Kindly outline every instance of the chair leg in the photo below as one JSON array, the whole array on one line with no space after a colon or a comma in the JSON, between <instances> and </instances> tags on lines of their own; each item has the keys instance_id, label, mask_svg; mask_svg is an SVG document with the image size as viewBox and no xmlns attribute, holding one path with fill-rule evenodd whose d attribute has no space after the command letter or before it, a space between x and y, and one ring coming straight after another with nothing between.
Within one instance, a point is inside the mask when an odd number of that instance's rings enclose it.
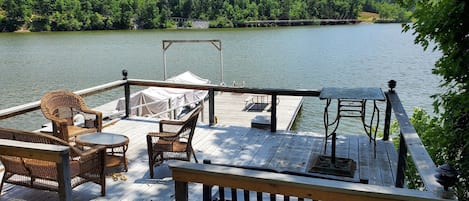
<instances>
[{"instance_id":1,"label":"chair leg","mask_svg":"<svg viewBox=\"0 0 469 201\"><path fill-rule=\"evenodd\" d=\"M153 165L150 161L149 166L150 176L153 180L154 176Z\"/></svg>"},{"instance_id":2,"label":"chair leg","mask_svg":"<svg viewBox=\"0 0 469 201\"><path fill-rule=\"evenodd\" d=\"M324 139L324 147L323 154L326 154L327 148L327 142L328 138L326 134L326 137Z\"/></svg>"},{"instance_id":3,"label":"chair leg","mask_svg":"<svg viewBox=\"0 0 469 201\"><path fill-rule=\"evenodd\" d=\"M149 166L150 176L153 180L154 176L154 169L155 165L158 166L162 164L164 160L163 157L163 153L157 152L159 153L151 153L151 158L149 160Z\"/></svg>"},{"instance_id":4,"label":"chair leg","mask_svg":"<svg viewBox=\"0 0 469 201\"><path fill-rule=\"evenodd\" d=\"M6 177L5 176L6 173L4 172L0 186L0 196L3 188L4 182Z\"/></svg>"},{"instance_id":5,"label":"chair leg","mask_svg":"<svg viewBox=\"0 0 469 201\"><path fill-rule=\"evenodd\" d=\"M147 148L148 156L150 176L153 180L154 177L154 173L153 171L154 159L153 154L152 137L147 135Z\"/></svg>"},{"instance_id":6,"label":"chair leg","mask_svg":"<svg viewBox=\"0 0 469 201\"><path fill-rule=\"evenodd\" d=\"M194 157L196 163L198 163L198 161L196 157L194 149L191 147L193 157ZM189 155L189 157L190 157L190 156Z\"/></svg>"},{"instance_id":7,"label":"chair leg","mask_svg":"<svg viewBox=\"0 0 469 201\"><path fill-rule=\"evenodd\" d=\"M106 187L104 186L106 186L104 182L102 185L101 183L101 195L104 196L106 195Z\"/></svg>"}]
</instances>

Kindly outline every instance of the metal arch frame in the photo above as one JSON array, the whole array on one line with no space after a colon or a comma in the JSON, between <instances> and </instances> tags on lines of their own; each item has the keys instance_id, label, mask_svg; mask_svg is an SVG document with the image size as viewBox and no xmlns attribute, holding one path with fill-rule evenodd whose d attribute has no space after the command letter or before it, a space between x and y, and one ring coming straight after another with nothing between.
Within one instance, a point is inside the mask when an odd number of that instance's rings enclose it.
<instances>
[{"instance_id":1,"label":"metal arch frame","mask_svg":"<svg viewBox=\"0 0 469 201\"><path fill-rule=\"evenodd\" d=\"M167 78L166 50L174 43L211 43L218 51L219 52L220 66L221 85L224 85L224 77L223 73L224 73L223 59L222 48L222 44L221 40L217 39L212 39L214 40L163 40L162 43L163 53L164 73L164 80L168 79Z\"/></svg>"}]
</instances>

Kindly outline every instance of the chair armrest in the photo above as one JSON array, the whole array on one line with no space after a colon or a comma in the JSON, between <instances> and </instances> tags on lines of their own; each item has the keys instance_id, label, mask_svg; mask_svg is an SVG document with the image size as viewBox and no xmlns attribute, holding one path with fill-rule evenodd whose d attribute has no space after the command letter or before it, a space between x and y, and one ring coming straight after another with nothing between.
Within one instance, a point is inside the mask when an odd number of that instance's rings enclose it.
<instances>
[{"instance_id":1,"label":"chair armrest","mask_svg":"<svg viewBox=\"0 0 469 201\"><path fill-rule=\"evenodd\" d=\"M78 153L80 163L87 163L87 162L92 160L96 160L97 157L101 154L105 154L106 150L107 149L103 146L99 145Z\"/></svg>"},{"instance_id":2,"label":"chair armrest","mask_svg":"<svg viewBox=\"0 0 469 201\"><path fill-rule=\"evenodd\" d=\"M159 124L163 124L174 125L182 125L186 122L185 121L173 120L160 120Z\"/></svg>"},{"instance_id":3,"label":"chair armrest","mask_svg":"<svg viewBox=\"0 0 469 201\"><path fill-rule=\"evenodd\" d=\"M92 114L94 114L98 117L102 119L102 113L100 111L92 110L87 108L83 108L81 109L83 113Z\"/></svg>"},{"instance_id":4,"label":"chair armrest","mask_svg":"<svg viewBox=\"0 0 469 201\"><path fill-rule=\"evenodd\" d=\"M176 133L162 132L151 132L146 135L152 137L167 138L173 138L178 136L180 134Z\"/></svg>"},{"instance_id":5,"label":"chair armrest","mask_svg":"<svg viewBox=\"0 0 469 201\"><path fill-rule=\"evenodd\" d=\"M105 158L106 152L106 148L103 146L98 146L92 147L92 148L82 152L79 155L78 161L80 165L80 173L84 174L91 173L99 175L104 179L104 172L106 164Z\"/></svg>"},{"instance_id":6,"label":"chair armrest","mask_svg":"<svg viewBox=\"0 0 469 201\"><path fill-rule=\"evenodd\" d=\"M92 114L96 116L94 122L95 120L95 126L97 130L97 132L101 132L102 130L102 113L98 111L87 109L89 108L82 108L82 112L86 114Z\"/></svg>"},{"instance_id":7,"label":"chair armrest","mask_svg":"<svg viewBox=\"0 0 469 201\"><path fill-rule=\"evenodd\" d=\"M174 132L174 133L178 132L181 127L186 123L185 121L175 120L160 120L159 125L159 132ZM170 131L167 131L169 130L164 127L169 128Z\"/></svg>"}]
</instances>

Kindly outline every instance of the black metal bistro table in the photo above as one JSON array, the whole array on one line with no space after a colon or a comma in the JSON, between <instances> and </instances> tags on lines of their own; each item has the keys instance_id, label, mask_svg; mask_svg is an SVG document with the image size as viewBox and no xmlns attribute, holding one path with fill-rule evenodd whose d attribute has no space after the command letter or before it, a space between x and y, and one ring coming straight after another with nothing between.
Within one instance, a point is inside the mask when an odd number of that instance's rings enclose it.
<instances>
[{"instance_id":1,"label":"black metal bistro table","mask_svg":"<svg viewBox=\"0 0 469 201\"><path fill-rule=\"evenodd\" d=\"M361 119L365 133L369 136L370 144L373 139L374 145L374 155L376 158L376 135L378 130L379 120L379 110L376 104L376 101L384 101L385 97L381 88L374 87L368 88L348 88L326 87L320 91L320 99L326 100L326 105L324 111L325 140L324 143L324 152L326 154L327 140L331 135L332 137L331 155L333 164L335 161L335 151L336 131L339 125L341 117L357 117ZM331 123L329 120L329 107L333 99L337 99L337 113L335 118ZM366 115L366 104L368 100L373 101L373 107L369 123L368 125L365 117ZM331 128L332 132L328 132Z\"/></svg>"}]
</instances>

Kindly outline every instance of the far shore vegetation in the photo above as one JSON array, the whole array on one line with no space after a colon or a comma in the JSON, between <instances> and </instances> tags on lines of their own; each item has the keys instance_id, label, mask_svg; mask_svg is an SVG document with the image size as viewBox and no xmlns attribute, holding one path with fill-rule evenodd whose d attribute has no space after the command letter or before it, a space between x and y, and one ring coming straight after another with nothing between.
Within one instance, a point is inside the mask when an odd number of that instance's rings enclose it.
<instances>
[{"instance_id":1,"label":"far shore vegetation","mask_svg":"<svg viewBox=\"0 0 469 201\"><path fill-rule=\"evenodd\" d=\"M270 20L304 20L327 19L356 19L367 22L405 22L409 21L411 13L391 0L263 0L0 0L0 32L27 31L71 31L94 30L162 29L171 28L215 28L244 27L249 21Z\"/></svg>"}]
</instances>

